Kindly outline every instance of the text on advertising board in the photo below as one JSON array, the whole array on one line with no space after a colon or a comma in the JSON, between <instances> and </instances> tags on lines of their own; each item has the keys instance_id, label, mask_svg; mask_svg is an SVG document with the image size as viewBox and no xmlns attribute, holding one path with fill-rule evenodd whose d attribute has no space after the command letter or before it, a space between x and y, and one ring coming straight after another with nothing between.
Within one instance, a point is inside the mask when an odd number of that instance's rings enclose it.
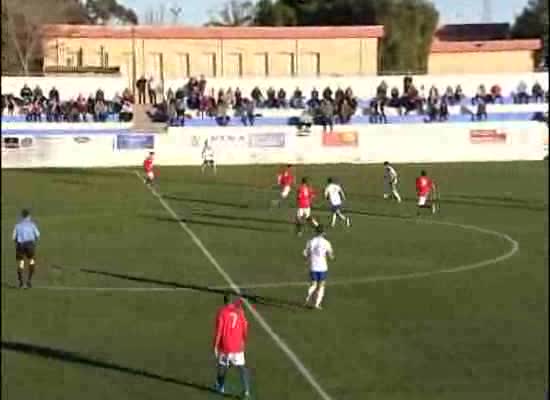
<instances>
[{"instance_id":1,"label":"text on advertising board","mask_svg":"<svg viewBox=\"0 0 550 400\"><path fill-rule=\"evenodd\" d=\"M117 150L133 150L154 149L154 135L133 135L121 134L116 136Z\"/></svg>"},{"instance_id":2,"label":"text on advertising board","mask_svg":"<svg viewBox=\"0 0 550 400\"><path fill-rule=\"evenodd\" d=\"M496 130L470 130L470 142L473 144L496 143L505 143L507 134L503 132L499 132Z\"/></svg>"},{"instance_id":3,"label":"text on advertising board","mask_svg":"<svg viewBox=\"0 0 550 400\"><path fill-rule=\"evenodd\" d=\"M249 146L253 148L281 148L285 147L285 133L281 132L275 133L256 133L250 134L249 139Z\"/></svg>"},{"instance_id":4,"label":"text on advertising board","mask_svg":"<svg viewBox=\"0 0 550 400\"><path fill-rule=\"evenodd\" d=\"M358 137L358 133L355 131L346 131L342 132L324 132L322 138L323 146L334 147L342 146L346 146L357 147L359 142Z\"/></svg>"}]
</instances>

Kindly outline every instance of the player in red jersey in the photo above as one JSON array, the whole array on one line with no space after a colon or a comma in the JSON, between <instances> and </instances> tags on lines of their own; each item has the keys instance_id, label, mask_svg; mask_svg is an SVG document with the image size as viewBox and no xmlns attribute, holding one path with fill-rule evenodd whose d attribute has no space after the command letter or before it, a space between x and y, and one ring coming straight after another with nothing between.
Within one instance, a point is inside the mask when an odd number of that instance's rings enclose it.
<instances>
[{"instance_id":1,"label":"player in red jersey","mask_svg":"<svg viewBox=\"0 0 550 400\"><path fill-rule=\"evenodd\" d=\"M435 204L433 200L433 194L436 189L435 183L429 178L424 170L422 170L420 176L416 179L417 203L418 208L417 211L417 215L420 215L420 209L425 208L431 209L432 213L435 214L436 210Z\"/></svg>"},{"instance_id":2,"label":"player in red jersey","mask_svg":"<svg viewBox=\"0 0 550 400\"><path fill-rule=\"evenodd\" d=\"M311 216L311 207L315 194L314 190L308 183L308 179L304 177L301 182L302 182L298 189L297 196L297 206L296 227L297 233L300 237L303 233L303 226L305 221L307 221L315 227L319 225L317 221Z\"/></svg>"},{"instance_id":3,"label":"player in red jersey","mask_svg":"<svg viewBox=\"0 0 550 400\"><path fill-rule=\"evenodd\" d=\"M216 390L221 393L224 393L225 376L229 367L235 366L239 369L243 388L243 398L248 398L250 395L250 387L248 370L245 365L245 358L244 354L248 331L248 323L243 310L242 305L243 300L240 298L231 303L229 295L224 295L224 305L218 312L216 318L216 326L214 342L214 351L217 361L217 369Z\"/></svg>"},{"instance_id":4,"label":"player in red jersey","mask_svg":"<svg viewBox=\"0 0 550 400\"><path fill-rule=\"evenodd\" d=\"M280 199L274 200L272 203L275 205L280 206L282 200L287 199L291 191L293 183L294 183L294 179L291 168L293 166L289 164L277 175L277 183L279 186L281 191L280 194Z\"/></svg>"},{"instance_id":5,"label":"player in red jersey","mask_svg":"<svg viewBox=\"0 0 550 400\"><path fill-rule=\"evenodd\" d=\"M155 176L154 171L154 152L150 152L148 156L146 158L143 163L143 166L146 178L145 181L146 184L151 185L154 183Z\"/></svg>"}]
</instances>

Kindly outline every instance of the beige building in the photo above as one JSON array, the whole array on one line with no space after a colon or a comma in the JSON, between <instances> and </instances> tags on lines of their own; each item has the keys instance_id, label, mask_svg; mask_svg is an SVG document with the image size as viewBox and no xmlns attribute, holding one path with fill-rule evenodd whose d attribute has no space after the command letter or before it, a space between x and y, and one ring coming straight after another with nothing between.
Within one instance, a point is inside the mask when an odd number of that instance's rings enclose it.
<instances>
[{"instance_id":1,"label":"beige building","mask_svg":"<svg viewBox=\"0 0 550 400\"><path fill-rule=\"evenodd\" d=\"M542 48L541 40L498 40L476 41L442 41L434 39L428 61L428 74L447 74L520 73L531 72L535 70L535 53Z\"/></svg>"},{"instance_id":2,"label":"beige building","mask_svg":"<svg viewBox=\"0 0 550 400\"><path fill-rule=\"evenodd\" d=\"M127 26L49 25L44 27L44 67L46 71L57 68L86 67L119 67L122 75L127 77L129 88L142 75L154 77L158 80L163 81L202 75L219 78L248 77L260 77L350 75L376 75L378 70L378 45L384 31L382 26L326 27L263 27L211 28L148 26Z\"/></svg>"}]
</instances>

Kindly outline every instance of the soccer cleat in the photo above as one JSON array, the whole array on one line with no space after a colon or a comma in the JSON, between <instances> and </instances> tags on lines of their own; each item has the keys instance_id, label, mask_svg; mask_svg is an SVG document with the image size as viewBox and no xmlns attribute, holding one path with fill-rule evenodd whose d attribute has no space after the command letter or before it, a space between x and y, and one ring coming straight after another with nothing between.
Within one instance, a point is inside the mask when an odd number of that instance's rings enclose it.
<instances>
[{"instance_id":1,"label":"soccer cleat","mask_svg":"<svg viewBox=\"0 0 550 400\"><path fill-rule=\"evenodd\" d=\"M352 218L348 217L346 219L346 225L347 227L351 227L351 219Z\"/></svg>"},{"instance_id":2,"label":"soccer cleat","mask_svg":"<svg viewBox=\"0 0 550 400\"><path fill-rule=\"evenodd\" d=\"M323 309L321 305L316 305L313 307L317 310L322 310Z\"/></svg>"},{"instance_id":3,"label":"soccer cleat","mask_svg":"<svg viewBox=\"0 0 550 400\"><path fill-rule=\"evenodd\" d=\"M217 382L214 386L215 391L221 394L224 394L225 392L224 386L223 385L219 385Z\"/></svg>"},{"instance_id":4,"label":"soccer cleat","mask_svg":"<svg viewBox=\"0 0 550 400\"><path fill-rule=\"evenodd\" d=\"M32 288L32 285L30 281L27 282L25 287L28 289Z\"/></svg>"},{"instance_id":5,"label":"soccer cleat","mask_svg":"<svg viewBox=\"0 0 550 400\"><path fill-rule=\"evenodd\" d=\"M249 391L245 391L244 393L243 391L242 398L243 399L249 399L250 397L250 393Z\"/></svg>"},{"instance_id":6,"label":"soccer cleat","mask_svg":"<svg viewBox=\"0 0 550 400\"><path fill-rule=\"evenodd\" d=\"M435 214L436 212L436 207L435 202L433 205L432 203L431 211L432 209L432 214Z\"/></svg>"},{"instance_id":7,"label":"soccer cleat","mask_svg":"<svg viewBox=\"0 0 550 400\"><path fill-rule=\"evenodd\" d=\"M24 285L22 281L20 281L18 285L19 290L20 289L24 288Z\"/></svg>"}]
</instances>

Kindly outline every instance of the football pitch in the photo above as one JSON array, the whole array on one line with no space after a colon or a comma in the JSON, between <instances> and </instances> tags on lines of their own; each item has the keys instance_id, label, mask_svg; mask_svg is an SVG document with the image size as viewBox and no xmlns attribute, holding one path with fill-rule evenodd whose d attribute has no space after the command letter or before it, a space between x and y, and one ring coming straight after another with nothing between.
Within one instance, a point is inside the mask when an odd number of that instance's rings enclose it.
<instances>
[{"instance_id":1,"label":"football pitch","mask_svg":"<svg viewBox=\"0 0 550 400\"><path fill-rule=\"evenodd\" d=\"M384 400L543 399L548 386L548 163L538 162L397 165L403 204L383 200L382 165L297 166L296 177L308 176L319 192L330 175L339 179L349 197L345 210L352 218L352 228L341 225L326 231L337 257L329 266L328 284L322 312L303 307L308 277L302 251L311 231L299 239L293 231L294 201L271 210L277 166L220 167L217 176L201 175L199 167L160 167L159 172L159 197L149 190L133 169L55 169L2 171L2 395L11 400L184 399L201 400L222 398L211 390L216 375L212 343L215 313L230 285L240 286L253 308L246 313L251 326L246 358L252 374L252 398L264 400ZM15 289L16 273L11 231L22 207L30 207L42 233L33 290ZM414 179L424 167L441 188L441 214L415 217ZM226 388L229 399L240 392L237 371L230 371ZM326 226L329 217L325 200L317 198L314 213Z\"/></svg>"}]
</instances>

